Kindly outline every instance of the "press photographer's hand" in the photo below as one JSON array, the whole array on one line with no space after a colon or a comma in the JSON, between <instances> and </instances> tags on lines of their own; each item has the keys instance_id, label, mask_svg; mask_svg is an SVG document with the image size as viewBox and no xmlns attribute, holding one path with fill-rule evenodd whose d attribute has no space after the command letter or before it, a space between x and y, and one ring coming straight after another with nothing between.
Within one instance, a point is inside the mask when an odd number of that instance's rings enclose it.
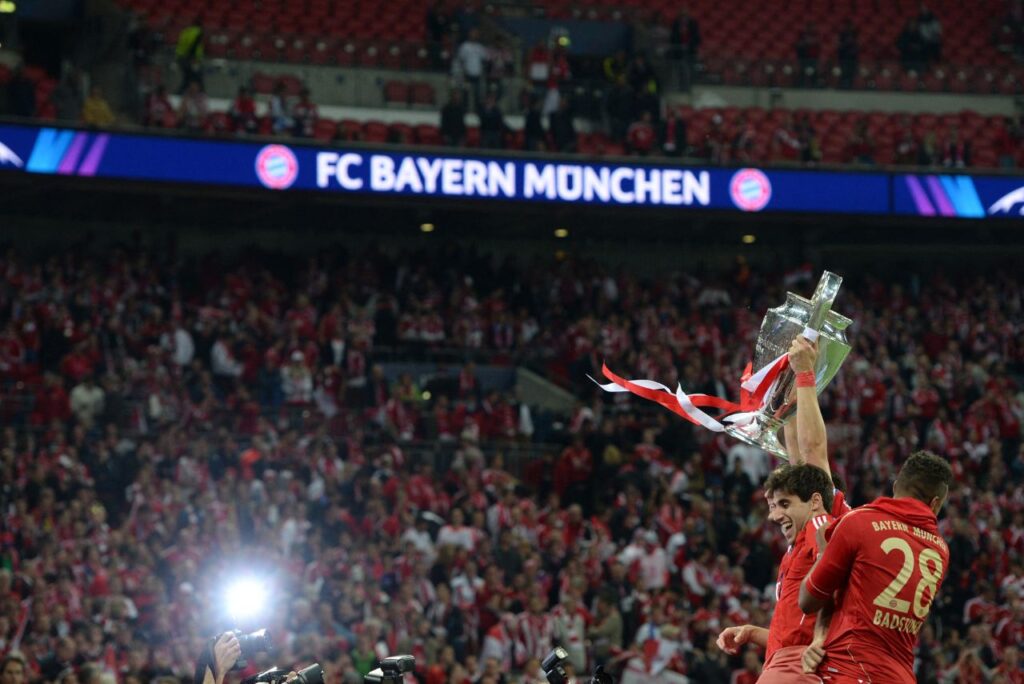
<instances>
[{"instance_id":1,"label":"press photographer's hand","mask_svg":"<svg viewBox=\"0 0 1024 684\"><path fill-rule=\"evenodd\" d=\"M235 634L230 632L223 634L218 638L213 647L215 684L222 684L226 673L230 671L241 656L241 646Z\"/></svg>"}]
</instances>

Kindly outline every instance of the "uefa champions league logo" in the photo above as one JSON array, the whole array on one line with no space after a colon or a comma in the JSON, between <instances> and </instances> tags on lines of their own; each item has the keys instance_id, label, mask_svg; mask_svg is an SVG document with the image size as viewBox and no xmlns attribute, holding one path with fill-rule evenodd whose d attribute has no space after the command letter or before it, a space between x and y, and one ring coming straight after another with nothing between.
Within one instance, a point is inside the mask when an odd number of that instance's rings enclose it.
<instances>
[{"instance_id":1,"label":"uefa champions league logo","mask_svg":"<svg viewBox=\"0 0 1024 684\"><path fill-rule=\"evenodd\" d=\"M756 212L761 210L771 201L772 187L769 179L761 170L750 168L745 168L737 171L732 177L729 184L730 196L736 207L746 212Z\"/></svg>"},{"instance_id":2,"label":"uefa champions league logo","mask_svg":"<svg viewBox=\"0 0 1024 684\"><path fill-rule=\"evenodd\" d=\"M260 182L269 189L282 190L292 186L298 175L298 162L293 152L287 146L275 144L264 146L258 153L255 162L255 172Z\"/></svg>"}]
</instances>

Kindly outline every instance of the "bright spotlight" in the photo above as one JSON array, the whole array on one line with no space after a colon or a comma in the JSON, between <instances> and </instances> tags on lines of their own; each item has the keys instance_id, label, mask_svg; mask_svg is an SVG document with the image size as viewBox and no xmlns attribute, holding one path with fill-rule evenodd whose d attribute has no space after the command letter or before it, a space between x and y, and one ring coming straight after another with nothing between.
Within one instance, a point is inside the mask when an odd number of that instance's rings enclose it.
<instances>
[{"instance_id":1,"label":"bright spotlight","mask_svg":"<svg viewBox=\"0 0 1024 684\"><path fill-rule=\"evenodd\" d=\"M564 228L557 228L554 232L554 237L561 239L567 238L569 234L568 230Z\"/></svg>"},{"instance_id":2,"label":"bright spotlight","mask_svg":"<svg viewBox=\"0 0 1024 684\"><path fill-rule=\"evenodd\" d=\"M248 578L239 580L230 586L226 593L226 603L228 612L234 619L243 619L259 615L263 611L267 598L267 592L264 583L256 579Z\"/></svg>"},{"instance_id":3,"label":"bright spotlight","mask_svg":"<svg viewBox=\"0 0 1024 684\"><path fill-rule=\"evenodd\" d=\"M756 240L756 236L752 234L747 234L742 236L742 242L745 244L753 244Z\"/></svg>"},{"instance_id":4,"label":"bright spotlight","mask_svg":"<svg viewBox=\"0 0 1024 684\"><path fill-rule=\"evenodd\" d=\"M421 223L420 228L421 232L426 233L430 233L434 231L435 227L433 223L426 222L428 223Z\"/></svg>"}]
</instances>

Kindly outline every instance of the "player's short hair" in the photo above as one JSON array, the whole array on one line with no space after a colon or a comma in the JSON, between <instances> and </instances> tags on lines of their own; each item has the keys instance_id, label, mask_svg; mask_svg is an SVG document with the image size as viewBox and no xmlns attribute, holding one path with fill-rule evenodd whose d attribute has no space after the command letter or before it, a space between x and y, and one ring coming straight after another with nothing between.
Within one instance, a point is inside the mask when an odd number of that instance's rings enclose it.
<instances>
[{"instance_id":1,"label":"player's short hair","mask_svg":"<svg viewBox=\"0 0 1024 684\"><path fill-rule=\"evenodd\" d=\"M771 496L774 491L779 488L785 480L786 474L793 466L787 463L779 466L772 471L767 478L764 484L764 491L766 496Z\"/></svg>"},{"instance_id":2,"label":"player's short hair","mask_svg":"<svg viewBox=\"0 0 1024 684\"><path fill-rule=\"evenodd\" d=\"M948 493L953 480L952 468L947 460L929 451L921 450L910 455L901 468L896 479L896 486L905 493L927 504L936 498L944 499Z\"/></svg>"},{"instance_id":3,"label":"player's short hair","mask_svg":"<svg viewBox=\"0 0 1024 684\"><path fill-rule=\"evenodd\" d=\"M790 493L799 497L802 502L809 502L815 492L821 496L823 506L826 511L831 511L834 493L834 485L828 473L819 467L807 464L789 466L781 475L777 484L773 487L773 491Z\"/></svg>"}]
</instances>

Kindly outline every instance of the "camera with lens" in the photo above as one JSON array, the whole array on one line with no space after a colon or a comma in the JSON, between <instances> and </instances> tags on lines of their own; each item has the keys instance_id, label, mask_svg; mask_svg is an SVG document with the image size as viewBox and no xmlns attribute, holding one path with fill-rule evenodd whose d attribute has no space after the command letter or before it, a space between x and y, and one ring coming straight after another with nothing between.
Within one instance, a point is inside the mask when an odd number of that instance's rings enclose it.
<instances>
[{"instance_id":1,"label":"camera with lens","mask_svg":"<svg viewBox=\"0 0 1024 684\"><path fill-rule=\"evenodd\" d=\"M264 628L244 635L240 630L231 630L238 640L241 650L241 654L239 659L236 663L234 669L240 669L246 667L246 660L259 653L269 652L273 650L273 643L268 630Z\"/></svg>"},{"instance_id":2,"label":"camera with lens","mask_svg":"<svg viewBox=\"0 0 1024 684\"><path fill-rule=\"evenodd\" d=\"M568 652L563 648L559 646L553 649L544 659L541 664L541 667L544 672L549 684L565 684L568 680L568 675L565 670L565 664L568 659Z\"/></svg>"},{"instance_id":3,"label":"camera with lens","mask_svg":"<svg viewBox=\"0 0 1024 684\"><path fill-rule=\"evenodd\" d=\"M285 682L303 684L324 684L323 672L322 668L317 662L296 672L294 677L289 679L290 671L285 668L275 667L244 680L241 684L281 684Z\"/></svg>"},{"instance_id":4,"label":"camera with lens","mask_svg":"<svg viewBox=\"0 0 1024 684\"><path fill-rule=\"evenodd\" d=\"M557 646L544 659L540 664L549 684L565 684L570 680L565 668L565 664L568 660L568 653L563 647ZM590 680L590 684L615 684L611 675L605 672L603 666L598 666Z\"/></svg>"},{"instance_id":5,"label":"camera with lens","mask_svg":"<svg viewBox=\"0 0 1024 684\"><path fill-rule=\"evenodd\" d=\"M248 666L247 659L251 658L257 654L273 651L273 643L267 629L261 629L244 635L240 630L230 630L209 639L203 652L198 659L192 684L202 684L206 676L207 669L210 673L215 673L215 661L214 650L216 642L226 634L234 634L239 643L240 655L230 670L241 670Z\"/></svg>"},{"instance_id":6,"label":"camera with lens","mask_svg":"<svg viewBox=\"0 0 1024 684\"><path fill-rule=\"evenodd\" d=\"M386 658L381 661L380 667L368 673L364 678L364 684L401 684L405 673L412 672L415 666L415 658L411 655L399 655Z\"/></svg>"}]
</instances>

